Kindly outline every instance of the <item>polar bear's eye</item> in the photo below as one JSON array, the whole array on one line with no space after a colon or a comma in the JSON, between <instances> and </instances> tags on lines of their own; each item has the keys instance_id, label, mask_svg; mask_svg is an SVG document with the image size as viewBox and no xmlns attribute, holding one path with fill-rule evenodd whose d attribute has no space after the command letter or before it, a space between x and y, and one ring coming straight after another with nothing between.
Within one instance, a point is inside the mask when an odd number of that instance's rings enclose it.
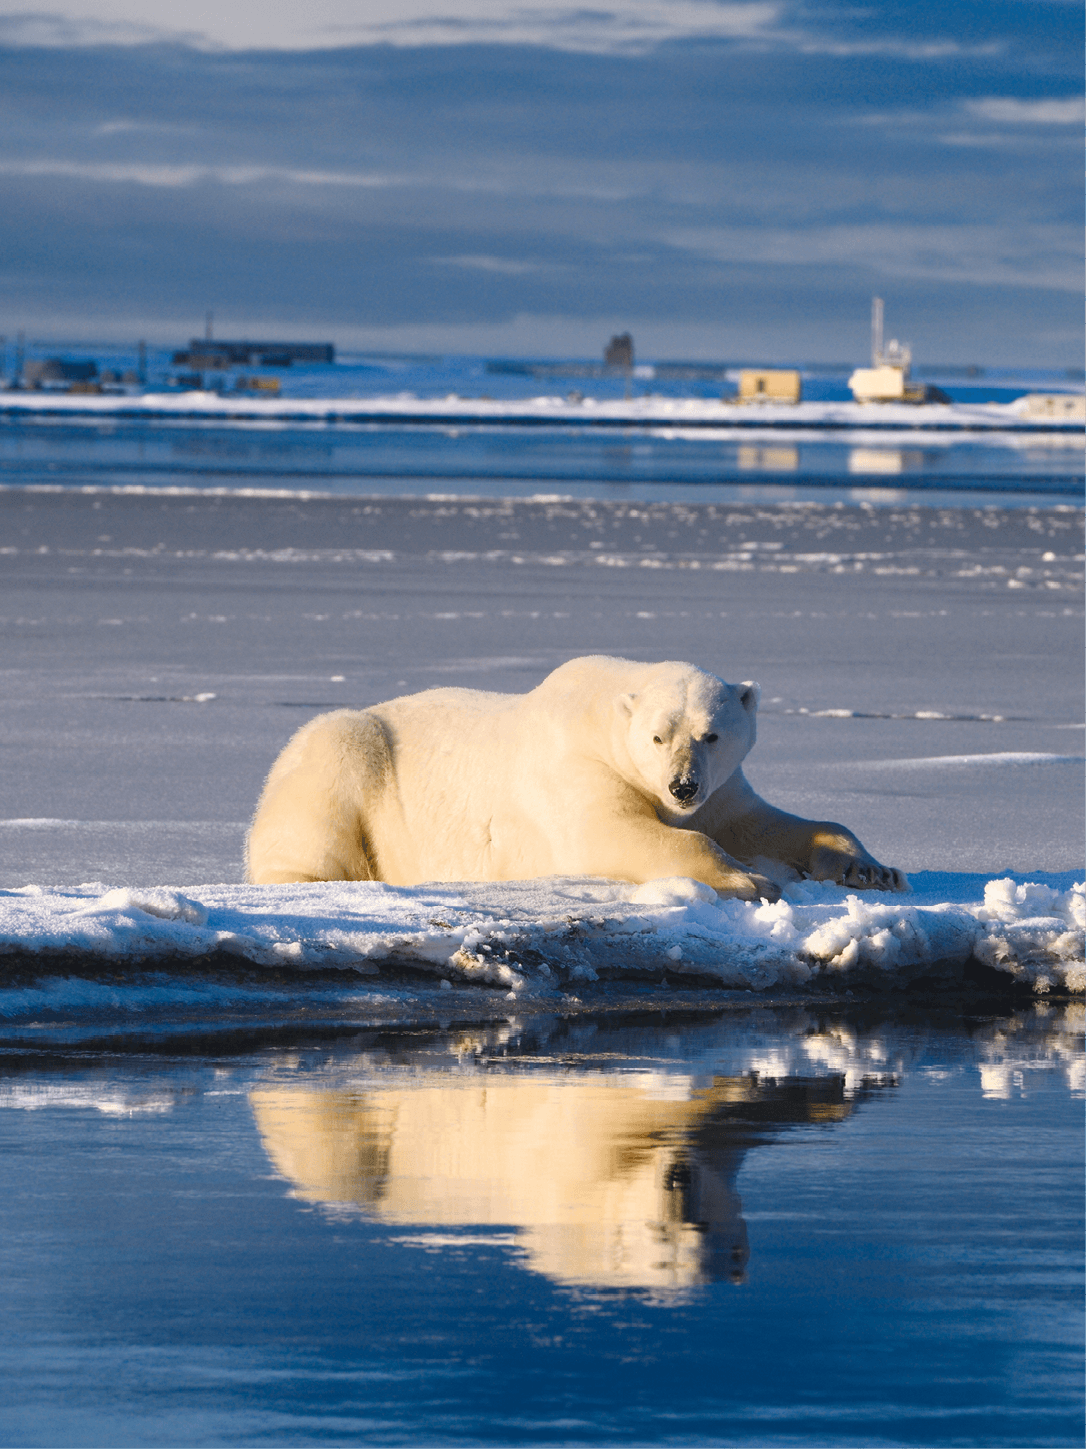
<instances>
[{"instance_id":1,"label":"polar bear's eye","mask_svg":"<svg viewBox=\"0 0 1086 1449\"><path fill-rule=\"evenodd\" d=\"M706 742L710 744L714 743L718 740L718 735L714 733L706 736Z\"/></svg>"},{"instance_id":2,"label":"polar bear's eye","mask_svg":"<svg viewBox=\"0 0 1086 1449\"><path fill-rule=\"evenodd\" d=\"M660 736L654 734L653 738L653 742L658 745L662 744L662 740Z\"/></svg>"}]
</instances>

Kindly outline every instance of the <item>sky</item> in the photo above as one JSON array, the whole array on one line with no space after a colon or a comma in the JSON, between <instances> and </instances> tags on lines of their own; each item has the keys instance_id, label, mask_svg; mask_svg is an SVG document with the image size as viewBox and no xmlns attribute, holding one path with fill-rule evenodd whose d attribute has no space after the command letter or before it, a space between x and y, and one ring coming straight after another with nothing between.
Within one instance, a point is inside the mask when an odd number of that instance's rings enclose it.
<instances>
[{"instance_id":1,"label":"sky","mask_svg":"<svg viewBox=\"0 0 1086 1449\"><path fill-rule=\"evenodd\" d=\"M47 13L0 1L0 333L59 339L137 337L180 346L213 310L217 336L279 335L389 351L597 357L612 332L632 331L639 359L864 362L873 293L885 297L887 332L911 343L917 363L1078 367L1082 360L1082 5L1070 0L606 0L600 8L496 0L311 0L303 7L249 0L174 0L165 26L161 0L53 0Z\"/></svg>"}]
</instances>

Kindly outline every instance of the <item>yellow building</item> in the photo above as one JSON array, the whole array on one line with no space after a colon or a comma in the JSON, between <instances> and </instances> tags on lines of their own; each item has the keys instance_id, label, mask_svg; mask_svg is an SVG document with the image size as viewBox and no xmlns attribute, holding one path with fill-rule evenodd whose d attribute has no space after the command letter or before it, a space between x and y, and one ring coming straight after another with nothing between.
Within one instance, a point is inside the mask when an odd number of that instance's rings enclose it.
<instances>
[{"instance_id":1,"label":"yellow building","mask_svg":"<svg viewBox=\"0 0 1086 1449\"><path fill-rule=\"evenodd\" d=\"M1051 418L1066 421L1086 421L1086 397L1074 394L1050 394L1032 393L1021 398L1020 415L1030 418Z\"/></svg>"},{"instance_id":2,"label":"yellow building","mask_svg":"<svg viewBox=\"0 0 1086 1449\"><path fill-rule=\"evenodd\" d=\"M774 403L797 404L801 399L801 376L799 370L762 370L744 369L740 374L739 389L736 401L742 404L759 403Z\"/></svg>"}]
</instances>

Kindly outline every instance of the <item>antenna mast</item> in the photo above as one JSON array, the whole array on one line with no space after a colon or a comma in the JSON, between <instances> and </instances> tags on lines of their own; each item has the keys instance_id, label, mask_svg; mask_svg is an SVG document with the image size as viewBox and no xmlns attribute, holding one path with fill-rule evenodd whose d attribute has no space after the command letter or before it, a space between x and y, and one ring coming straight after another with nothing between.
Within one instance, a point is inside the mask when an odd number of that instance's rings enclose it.
<instances>
[{"instance_id":1,"label":"antenna mast","mask_svg":"<svg viewBox=\"0 0 1086 1449\"><path fill-rule=\"evenodd\" d=\"M882 297L873 297L872 302L871 325L872 351L872 367L877 368L883 363L884 304Z\"/></svg>"}]
</instances>

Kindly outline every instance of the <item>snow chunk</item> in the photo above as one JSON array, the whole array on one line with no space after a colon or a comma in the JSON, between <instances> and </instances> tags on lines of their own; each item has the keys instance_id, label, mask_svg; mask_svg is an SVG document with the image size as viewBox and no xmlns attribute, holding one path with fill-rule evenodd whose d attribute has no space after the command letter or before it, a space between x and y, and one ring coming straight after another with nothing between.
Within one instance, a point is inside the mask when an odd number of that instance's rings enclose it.
<instances>
[{"instance_id":1,"label":"snow chunk","mask_svg":"<svg viewBox=\"0 0 1086 1449\"><path fill-rule=\"evenodd\" d=\"M983 905L974 911L979 921L989 924L974 946L974 954L987 965L1008 972L1042 995L1058 985L1078 993L1086 989L1086 967L1083 960L1086 929L1086 883L1076 883L1065 892L1042 883L1019 882L1006 878L987 882Z\"/></svg>"},{"instance_id":2,"label":"snow chunk","mask_svg":"<svg viewBox=\"0 0 1086 1449\"><path fill-rule=\"evenodd\" d=\"M1057 916L1080 928L1086 927L1086 886L1078 882L1069 891L1061 892L1048 885L1033 882L1017 883L1008 877L987 882L984 892L984 904L977 913L980 920L1014 921L1043 917Z\"/></svg>"},{"instance_id":3,"label":"snow chunk","mask_svg":"<svg viewBox=\"0 0 1086 1449\"><path fill-rule=\"evenodd\" d=\"M207 923L208 911L201 905L176 891L165 889L137 889L118 888L109 891L86 909L97 914L113 912L123 913L138 912L165 920L180 920L199 927Z\"/></svg>"},{"instance_id":4,"label":"snow chunk","mask_svg":"<svg viewBox=\"0 0 1086 1449\"><path fill-rule=\"evenodd\" d=\"M690 878L678 877L668 877L648 882L636 887L628 898L632 903L663 906L680 905L693 901L708 902L717 900L716 892L704 883Z\"/></svg>"}]
</instances>

